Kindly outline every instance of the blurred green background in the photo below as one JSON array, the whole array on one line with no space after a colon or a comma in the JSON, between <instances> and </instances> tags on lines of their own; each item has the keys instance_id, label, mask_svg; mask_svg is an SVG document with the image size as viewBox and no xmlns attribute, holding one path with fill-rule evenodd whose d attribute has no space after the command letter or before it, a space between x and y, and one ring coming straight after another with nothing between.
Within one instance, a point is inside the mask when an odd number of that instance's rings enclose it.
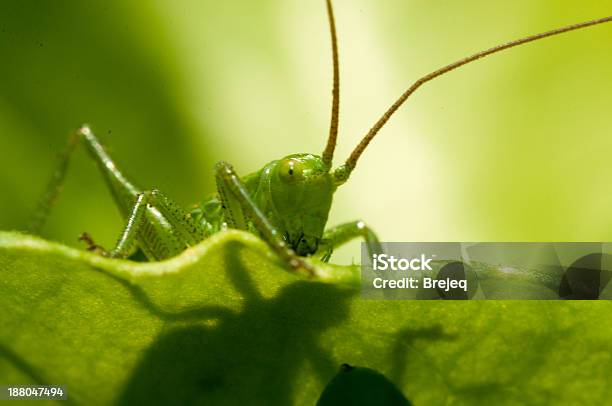
<instances>
[{"instance_id":1,"label":"blurred green background","mask_svg":"<svg viewBox=\"0 0 612 406\"><path fill-rule=\"evenodd\" d=\"M214 190L212 167L221 158L233 164L243 175L289 153L322 151L327 133L331 98L331 55L324 1L272 0L227 2L186 0L182 1L34 2L3 1L0 5L0 229L22 229L41 194L70 131L83 122L90 123L123 170L143 188L158 187L187 207ZM568 34L497 55L427 84L401 109L366 152L348 184L337 191L329 225L362 217L387 241L595 241L612 239L612 191L606 190L612 174L612 123L610 119L612 63L612 24ZM344 159L371 125L405 88L421 75L471 53L525 35L610 14L610 2L592 1L410 1L336 0L335 4L341 59L341 121L336 163ZM64 192L43 234L48 238L76 246L79 233L89 231L101 245L112 246L123 224L96 168L82 150L76 154ZM354 243L340 252L333 262L347 263L360 256Z\"/></svg>"}]
</instances>

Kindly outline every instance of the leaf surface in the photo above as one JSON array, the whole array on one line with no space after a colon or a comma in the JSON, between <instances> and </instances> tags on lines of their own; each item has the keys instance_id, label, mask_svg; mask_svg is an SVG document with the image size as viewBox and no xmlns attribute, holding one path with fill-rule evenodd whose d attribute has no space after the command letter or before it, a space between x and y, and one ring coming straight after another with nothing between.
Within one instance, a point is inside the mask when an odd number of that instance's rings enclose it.
<instances>
[{"instance_id":1,"label":"leaf surface","mask_svg":"<svg viewBox=\"0 0 612 406\"><path fill-rule=\"evenodd\" d=\"M10 384L66 384L70 401L77 404L192 402L203 404L313 404L343 363L371 368L385 375L415 404L604 403L611 393L606 384L611 364L609 348L612 331L605 319L609 302L533 301L391 301L361 299L357 286L357 267L321 266L316 281L305 281L286 272L264 243L250 234L233 231L220 233L171 260L157 263L139 263L105 258L18 233L0 232L0 382Z\"/></svg>"}]
</instances>

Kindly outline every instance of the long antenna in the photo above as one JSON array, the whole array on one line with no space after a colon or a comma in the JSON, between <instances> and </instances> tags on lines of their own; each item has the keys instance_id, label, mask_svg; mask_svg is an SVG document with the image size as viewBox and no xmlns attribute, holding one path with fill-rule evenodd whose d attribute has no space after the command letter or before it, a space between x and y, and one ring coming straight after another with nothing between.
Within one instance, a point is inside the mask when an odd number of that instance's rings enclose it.
<instances>
[{"instance_id":1,"label":"long antenna","mask_svg":"<svg viewBox=\"0 0 612 406\"><path fill-rule=\"evenodd\" d=\"M476 60L501 51L507 49L530 42L563 33L603 23L612 21L612 16L567 26L542 33L526 37L503 44L494 47L477 53L457 61L432 72L419 79L402 94L397 100L382 116L374 125L364 137L350 155L345 164L335 170L335 176L340 183L346 181L351 172L355 167L358 160L361 155L371 141L390 118L406 100L413 93L421 86L425 83L435 78Z\"/></svg>"},{"instance_id":2,"label":"long antenna","mask_svg":"<svg viewBox=\"0 0 612 406\"><path fill-rule=\"evenodd\" d=\"M333 96L330 127L328 139L326 147L322 155L323 162L330 168L332 162L334 151L336 144L339 122L339 61L337 41L336 29L332 5L331 0L327 0L327 10L331 37L333 58L333 87L332 92Z\"/></svg>"}]
</instances>

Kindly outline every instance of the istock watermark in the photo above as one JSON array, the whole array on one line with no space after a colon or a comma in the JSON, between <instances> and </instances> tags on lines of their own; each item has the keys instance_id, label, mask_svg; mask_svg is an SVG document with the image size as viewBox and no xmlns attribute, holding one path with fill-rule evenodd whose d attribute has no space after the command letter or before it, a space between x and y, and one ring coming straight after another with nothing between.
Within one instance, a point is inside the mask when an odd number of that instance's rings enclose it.
<instances>
[{"instance_id":1,"label":"istock watermark","mask_svg":"<svg viewBox=\"0 0 612 406\"><path fill-rule=\"evenodd\" d=\"M432 270L430 263L434 258L427 258L425 254L421 254L421 256L417 258L397 258L392 255L380 254L373 254L372 259L373 269L376 271L395 270L395 271L399 270L403 271L408 270Z\"/></svg>"},{"instance_id":2,"label":"istock watermark","mask_svg":"<svg viewBox=\"0 0 612 406\"><path fill-rule=\"evenodd\" d=\"M367 299L392 300L436 299L457 300L585 300L612 299L612 243L474 243L470 242L416 243L389 242L382 244L382 252L373 253L362 243L362 296Z\"/></svg>"}]
</instances>

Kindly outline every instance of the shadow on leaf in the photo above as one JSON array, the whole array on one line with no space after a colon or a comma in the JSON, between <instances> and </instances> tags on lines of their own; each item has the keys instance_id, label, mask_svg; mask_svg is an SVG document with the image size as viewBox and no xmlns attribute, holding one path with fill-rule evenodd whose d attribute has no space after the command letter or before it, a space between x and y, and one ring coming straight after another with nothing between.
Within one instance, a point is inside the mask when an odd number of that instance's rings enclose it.
<instances>
[{"instance_id":1,"label":"shadow on leaf","mask_svg":"<svg viewBox=\"0 0 612 406\"><path fill-rule=\"evenodd\" d=\"M291 404L301 370L308 362L322 382L326 381L338 367L319 343L319 336L327 329L342 322L348 315L350 299L357 291L328 284L301 281L285 286L275 297L268 299L261 296L240 259L241 243L234 243L225 248L230 280L246 301L243 313L223 312L217 307L203 307L189 312L189 317L164 314L162 318L177 320L191 319L201 314L204 320L186 326L177 323L159 336L147 351L127 383L119 400L119 404L191 404L195 403L218 404L238 403L251 404ZM154 309L141 292L131 287L132 292L138 295L140 301L148 303L147 307ZM217 315L212 320L206 316Z\"/></svg>"},{"instance_id":2,"label":"shadow on leaf","mask_svg":"<svg viewBox=\"0 0 612 406\"><path fill-rule=\"evenodd\" d=\"M264 297L241 259L241 251L247 247L235 240L223 247L228 280L244 300L241 313L222 306L202 306L177 313L165 311L154 304L143 289L113 275L107 274L128 289L136 300L150 312L166 322L166 328L146 351L116 401L120 404L247 404L284 405L295 403L294 394L302 391L299 386L304 373L313 373L323 388L337 372L340 364L321 344L321 337L328 330L343 323L349 315L350 302L359 291L343 286L315 282L299 281L283 286L273 298ZM395 382L401 382L405 374L412 343L419 340L447 340L455 337L445 333L440 325L423 329L403 327L392 338L393 344L389 349L390 375Z\"/></svg>"}]
</instances>

